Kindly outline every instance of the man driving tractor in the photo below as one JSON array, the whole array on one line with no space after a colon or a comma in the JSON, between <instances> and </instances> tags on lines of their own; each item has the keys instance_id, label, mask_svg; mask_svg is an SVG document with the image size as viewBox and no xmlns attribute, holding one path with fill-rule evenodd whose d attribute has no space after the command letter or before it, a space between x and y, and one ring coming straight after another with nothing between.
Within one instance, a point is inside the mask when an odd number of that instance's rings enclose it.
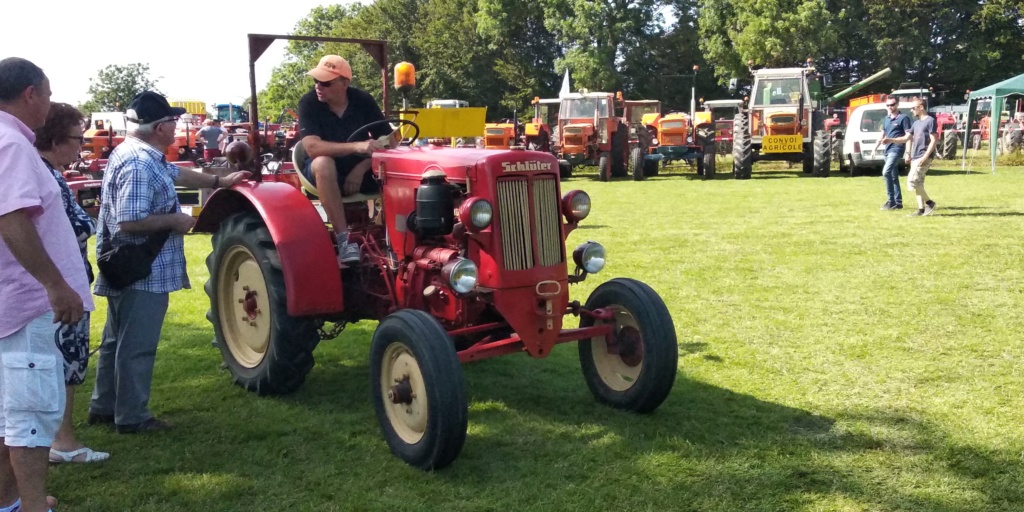
<instances>
[{"instance_id":1,"label":"man driving tractor","mask_svg":"<svg viewBox=\"0 0 1024 512\"><path fill-rule=\"evenodd\" d=\"M336 235L339 266L360 260L358 244L348 242L348 228L343 209L342 196L360 193L376 194L378 186L370 172L371 162L369 155L374 151L385 149L385 145L377 139L392 132L383 124L365 133L353 133L360 127L386 118L375 100L365 91L350 86L352 71L348 62L338 55L325 55L316 67L307 73L315 81L313 89L299 100L299 136L308 157L302 168L303 175L317 188L318 196ZM389 141L391 146L397 145L397 130Z\"/></svg>"}]
</instances>

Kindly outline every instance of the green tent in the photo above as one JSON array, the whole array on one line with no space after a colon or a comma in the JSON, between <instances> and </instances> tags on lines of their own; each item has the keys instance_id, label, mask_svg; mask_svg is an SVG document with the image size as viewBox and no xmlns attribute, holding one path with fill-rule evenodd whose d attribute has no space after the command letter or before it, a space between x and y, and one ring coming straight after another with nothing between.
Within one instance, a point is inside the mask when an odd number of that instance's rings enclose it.
<instances>
[{"instance_id":1,"label":"green tent","mask_svg":"<svg viewBox=\"0 0 1024 512\"><path fill-rule=\"evenodd\" d=\"M967 134L964 138L965 148L963 153L962 168L966 167L966 148L970 140L970 130L972 119L975 115L977 105L975 100L982 99L992 99L991 118L994 124L990 124L990 152L992 173L995 173L995 162L998 144L998 127L1006 96L1012 95L1024 95L1024 73L1017 76L970 93L968 101L969 105L968 113L966 122Z\"/></svg>"}]
</instances>

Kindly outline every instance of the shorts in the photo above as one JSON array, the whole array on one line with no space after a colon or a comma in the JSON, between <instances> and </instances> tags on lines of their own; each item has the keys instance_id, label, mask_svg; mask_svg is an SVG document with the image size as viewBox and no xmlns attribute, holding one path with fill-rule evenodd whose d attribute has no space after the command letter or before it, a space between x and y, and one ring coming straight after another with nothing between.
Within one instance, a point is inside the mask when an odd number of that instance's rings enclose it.
<instances>
[{"instance_id":1,"label":"shorts","mask_svg":"<svg viewBox=\"0 0 1024 512\"><path fill-rule=\"evenodd\" d=\"M90 312L85 312L83 318L75 325L61 325L57 332L56 343L63 356L63 364L65 385L78 385L84 382L89 358Z\"/></svg>"},{"instance_id":2,"label":"shorts","mask_svg":"<svg viewBox=\"0 0 1024 512\"><path fill-rule=\"evenodd\" d=\"M367 195L372 195L380 193L380 186L372 170L365 172L359 193ZM311 168L312 159L307 158L304 162L301 172L306 179L315 187L316 185L316 180ZM354 166L344 168L338 168L338 182L339 186L344 196L344 181L347 176ZM338 159L335 159L336 167Z\"/></svg>"},{"instance_id":3,"label":"shorts","mask_svg":"<svg viewBox=\"0 0 1024 512\"><path fill-rule=\"evenodd\" d=\"M212 149L204 149L203 156L204 160L208 161L212 161L213 159L221 156L221 150L217 148Z\"/></svg>"},{"instance_id":4,"label":"shorts","mask_svg":"<svg viewBox=\"0 0 1024 512\"><path fill-rule=\"evenodd\" d=\"M59 325L53 323L53 313L48 311L11 335L0 339L0 417L0 431L8 447L50 447L62 421L65 406L64 373L60 362L62 357L55 341Z\"/></svg>"},{"instance_id":5,"label":"shorts","mask_svg":"<svg viewBox=\"0 0 1024 512\"><path fill-rule=\"evenodd\" d=\"M930 167L932 160L931 158L919 158L911 161L910 168L907 179L908 187L912 190L917 190L923 188L925 176Z\"/></svg>"}]
</instances>

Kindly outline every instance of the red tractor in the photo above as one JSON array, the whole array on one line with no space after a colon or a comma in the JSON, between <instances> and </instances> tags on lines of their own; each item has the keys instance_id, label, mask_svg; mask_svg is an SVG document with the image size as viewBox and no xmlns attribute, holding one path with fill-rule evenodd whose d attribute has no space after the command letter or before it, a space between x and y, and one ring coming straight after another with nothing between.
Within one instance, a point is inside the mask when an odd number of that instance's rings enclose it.
<instances>
[{"instance_id":1,"label":"red tractor","mask_svg":"<svg viewBox=\"0 0 1024 512\"><path fill-rule=\"evenodd\" d=\"M299 388L314 365L313 350L320 341L334 338L346 324L363 320L380 321L370 343L371 388L378 421L392 453L410 465L427 470L445 467L455 459L465 442L468 418L467 394L460 364L507 354L524 353L535 358L547 358L556 344L579 340L579 357L585 381L599 402L637 413L653 412L669 395L677 372L678 350L672 317L659 295L645 283L621 277L599 285L584 303L570 299L569 286L604 268L605 250L600 244L588 241L569 251L564 240L590 212L591 200L584 191L562 192L556 157L535 151L416 147L419 128L409 120L388 119L380 122L408 124L407 145L373 153L372 166L383 190L379 197L346 197L346 215L352 230L348 240L359 242L362 261L339 271L332 236L311 201L293 185L256 180L213 193L194 229L213 234L206 291L210 298L209 318L225 363L237 384L259 394L287 393ZM320 38L324 41L362 44L388 74L385 41ZM300 37L249 35L252 60L273 40ZM578 329L562 324L566 315L579 316ZM252 110L256 110L256 90L252 90ZM372 124L355 131L364 134Z\"/></svg>"}]
</instances>

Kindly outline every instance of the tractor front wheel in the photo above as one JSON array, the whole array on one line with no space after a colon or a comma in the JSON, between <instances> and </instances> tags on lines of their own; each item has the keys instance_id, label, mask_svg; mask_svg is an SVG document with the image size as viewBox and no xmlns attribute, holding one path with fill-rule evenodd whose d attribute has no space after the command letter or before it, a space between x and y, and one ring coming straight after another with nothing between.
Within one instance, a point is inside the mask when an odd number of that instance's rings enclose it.
<instances>
[{"instance_id":1,"label":"tractor front wheel","mask_svg":"<svg viewBox=\"0 0 1024 512\"><path fill-rule=\"evenodd\" d=\"M629 168L634 181L641 181L645 178L644 167L644 155L642 149L639 147L635 147L630 150L629 163Z\"/></svg>"},{"instance_id":2,"label":"tractor front wheel","mask_svg":"<svg viewBox=\"0 0 1024 512\"><path fill-rule=\"evenodd\" d=\"M279 394L291 392L298 388L314 365L313 352L319 341L316 325L312 319L288 316L287 312L285 284L279 257L272 238L264 222L255 212L244 212L227 218L212 239L213 250L206 261L210 277L204 287L212 305L206 316L213 325L217 343L224 361L236 384L259 394Z\"/></svg>"},{"instance_id":3,"label":"tractor front wheel","mask_svg":"<svg viewBox=\"0 0 1024 512\"><path fill-rule=\"evenodd\" d=\"M581 340L578 349L582 372L588 386L598 401L617 408L639 413L650 413L665 400L672 389L678 368L678 347L673 322L666 305L657 293L646 284L632 279L616 278L601 284L590 294L585 307L591 311L601 310L614 314L614 320L596 320L590 316L581 316L580 328L609 323L614 325L613 334Z\"/></svg>"},{"instance_id":4,"label":"tractor front wheel","mask_svg":"<svg viewBox=\"0 0 1024 512\"><path fill-rule=\"evenodd\" d=\"M559 160L559 170L560 178L563 180L567 179L571 177L573 168L571 163L566 160Z\"/></svg>"},{"instance_id":5,"label":"tractor front wheel","mask_svg":"<svg viewBox=\"0 0 1024 512\"><path fill-rule=\"evenodd\" d=\"M611 172L611 159L609 153L605 152L601 152L598 158L598 166L599 180L605 182L609 181L612 175Z\"/></svg>"},{"instance_id":6,"label":"tractor front wheel","mask_svg":"<svg viewBox=\"0 0 1024 512\"><path fill-rule=\"evenodd\" d=\"M380 323L374 333L370 349L371 386L377 418L392 453L410 465L423 470L441 469L451 463L458 455L465 441L468 422L468 404L463 374L455 349L445 330L435 318L420 310L404 309L391 314Z\"/></svg>"},{"instance_id":7,"label":"tractor front wheel","mask_svg":"<svg viewBox=\"0 0 1024 512\"><path fill-rule=\"evenodd\" d=\"M831 146L828 133L823 130L819 130L814 133L814 137L812 142L813 158L813 175L817 177L829 177L830 173L830 150Z\"/></svg>"}]
</instances>

